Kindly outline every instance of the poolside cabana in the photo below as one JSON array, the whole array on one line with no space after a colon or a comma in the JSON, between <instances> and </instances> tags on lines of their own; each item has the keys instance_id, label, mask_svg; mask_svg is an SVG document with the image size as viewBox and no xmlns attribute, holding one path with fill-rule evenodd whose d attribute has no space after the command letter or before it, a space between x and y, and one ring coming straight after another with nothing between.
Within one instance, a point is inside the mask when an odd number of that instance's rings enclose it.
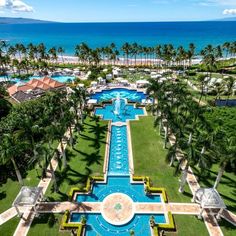
<instances>
[{"instance_id":1,"label":"poolside cabana","mask_svg":"<svg viewBox=\"0 0 236 236\"><path fill-rule=\"evenodd\" d=\"M99 79L97 79L99 84L101 85L105 85L106 84L106 80L104 78L100 77L97 78Z\"/></svg>"},{"instance_id":2,"label":"poolside cabana","mask_svg":"<svg viewBox=\"0 0 236 236\"><path fill-rule=\"evenodd\" d=\"M32 207L36 213L36 207L37 203L43 198L43 191L42 193L43 188L41 187L33 187L23 186L20 191L13 203L12 206L14 206L17 212L19 217L21 217L23 213L21 212L20 211L19 207Z\"/></svg>"},{"instance_id":3,"label":"poolside cabana","mask_svg":"<svg viewBox=\"0 0 236 236\"><path fill-rule=\"evenodd\" d=\"M137 83L136 84L137 88L141 88L146 86L146 85L150 83L146 80L139 80L135 82Z\"/></svg>"},{"instance_id":4,"label":"poolside cabana","mask_svg":"<svg viewBox=\"0 0 236 236\"><path fill-rule=\"evenodd\" d=\"M79 83L78 86L80 88L84 88L85 85L81 83Z\"/></svg>"},{"instance_id":5,"label":"poolside cabana","mask_svg":"<svg viewBox=\"0 0 236 236\"><path fill-rule=\"evenodd\" d=\"M124 85L125 85L125 86L129 84L128 81L129 80L123 79L119 82Z\"/></svg>"},{"instance_id":6,"label":"poolside cabana","mask_svg":"<svg viewBox=\"0 0 236 236\"><path fill-rule=\"evenodd\" d=\"M219 219L222 212L226 207L223 200L218 192L215 188L199 188L195 193L192 200L194 202L199 203L201 207L201 211L199 215L199 218L202 218L202 214L205 209L215 209L217 213L216 214L216 218Z\"/></svg>"},{"instance_id":7,"label":"poolside cabana","mask_svg":"<svg viewBox=\"0 0 236 236\"><path fill-rule=\"evenodd\" d=\"M92 81L91 84L92 87L95 88L96 88L98 83L96 81Z\"/></svg>"},{"instance_id":8,"label":"poolside cabana","mask_svg":"<svg viewBox=\"0 0 236 236\"><path fill-rule=\"evenodd\" d=\"M97 104L97 99L89 99L87 103L88 105L92 105Z\"/></svg>"}]
</instances>

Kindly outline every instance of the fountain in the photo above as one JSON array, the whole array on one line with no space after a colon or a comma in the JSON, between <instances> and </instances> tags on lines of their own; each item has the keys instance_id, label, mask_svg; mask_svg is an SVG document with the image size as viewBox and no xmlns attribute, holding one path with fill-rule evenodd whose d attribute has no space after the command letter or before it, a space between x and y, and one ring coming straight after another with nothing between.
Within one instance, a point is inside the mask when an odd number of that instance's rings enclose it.
<instances>
[{"instance_id":1,"label":"fountain","mask_svg":"<svg viewBox=\"0 0 236 236\"><path fill-rule=\"evenodd\" d=\"M121 103L120 94L118 93L114 103L114 114L118 116L120 115L121 105Z\"/></svg>"}]
</instances>

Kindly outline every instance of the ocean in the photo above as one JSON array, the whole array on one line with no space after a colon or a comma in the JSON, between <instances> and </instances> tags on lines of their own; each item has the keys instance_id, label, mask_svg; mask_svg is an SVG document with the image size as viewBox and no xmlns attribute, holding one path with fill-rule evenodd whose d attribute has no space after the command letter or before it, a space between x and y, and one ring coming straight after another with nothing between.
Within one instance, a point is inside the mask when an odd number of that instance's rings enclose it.
<instances>
[{"instance_id":1,"label":"ocean","mask_svg":"<svg viewBox=\"0 0 236 236\"><path fill-rule=\"evenodd\" d=\"M221 44L227 41L236 41L236 21L228 22L219 22L213 21L209 22L160 22L126 23L60 23L38 24L4 24L0 25L0 40L8 40L10 44L21 43L26 44L30 43L37 44L42 42L49 48L55 46L62 46L65 50L65 55L74 55L74 47L82 42L86 42L89 46L93 48L105 46L114 43L119 47L126 42L132 43L135 42L142 45L149 46L154 46L158 44L166 44L171 43L176 47L180 45L187 47L189 43L195 43L198 51L208 44L216 45Z\"/></svg>"}]
</instances>

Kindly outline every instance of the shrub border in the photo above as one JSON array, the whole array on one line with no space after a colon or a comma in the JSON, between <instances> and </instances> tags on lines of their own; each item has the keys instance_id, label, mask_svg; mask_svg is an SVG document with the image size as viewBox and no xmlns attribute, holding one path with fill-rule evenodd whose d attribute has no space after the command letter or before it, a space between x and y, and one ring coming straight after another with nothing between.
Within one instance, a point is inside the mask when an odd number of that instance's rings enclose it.
<instances>
[{"instance_id":1,"label":"shrub border","mask_svg":"<svg viewBox=\"0 0 236 236\"><path fill-rule=\"evenodd\" d=\"M77 229L77 236L81 236L83 235L83 231L85 224L81 222L75 223L70 223L69 220L70 214L69 210L66 210L62 218L60 228L61 230L65 230L70 228L74 228Z\"/></svg>"},{"instance_id":2,"label":"shrub border","mask_svg":"<svg viewBox=\"0 0 236 236\"><path fill-rule=\"evenodd\" d=\"M151 186L151 182L150 177L146 176L133 176L132 179L134 181L142 181L144 184L145 192L148 194L154 193L158 193L162 194L163 200L166 204L168 201L167 195L166 193L166 189L164 188L159 188Z\"/></svg>"}]
</instances>

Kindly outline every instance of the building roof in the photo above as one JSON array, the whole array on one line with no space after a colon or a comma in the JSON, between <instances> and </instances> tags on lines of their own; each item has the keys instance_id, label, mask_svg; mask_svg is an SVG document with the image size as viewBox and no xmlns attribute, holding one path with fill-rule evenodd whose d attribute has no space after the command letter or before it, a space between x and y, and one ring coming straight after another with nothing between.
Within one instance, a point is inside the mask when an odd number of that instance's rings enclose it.
<instances>
[{"instance_id":1,"label":"building roof","mask_svg":"<svg viewBox=\"0 0 236 236\"><path fill-rule=\"evenodd\" d=\"M12 95L12 96L16 101L21 102L33 99L35 97L31 94L29 94L22 91L17 91L17 92Z\"/></svg>"},{"instance_id":2,"label":"building roof","mask_svg":"<svg viewBox=\"0 0 236 236\"><path fill-rule=\"evenodd\" d=\"M26 91L32 89L33 89L33 87L27 84L16 84L12 86L7 89L10 96L11 96L17 92L20 91Z\"/></svg>"},{"instance_id":3,"label":"building roof","mask_svg":"<svg viewBox=\"0 0 236 236\"><path fill-rule=\"evenodd\" d=\"M37 79L33 79L28 82L29 83L21 84L23 83L18 84L18 83L8 88L8 92L10 96L11 96L16 93L16 92L21 91L25 92L29 90L42 89L40 90L46 91L51 89L60 88L65 86L64 84L50 78L46 77L45 78Z\"/></svg>"},{"instance_id":4,"label":"building roof","mask_svg":"<svg viewBox=\"0 0 236 236\"><path fill-rule=\"evenodd\" d=\"M66 86L63 84L65 83L62 83L52 79L53 78L45 77L39 80L47 84L52 88L57 88Z\"/></svg>"}]
</instances>

